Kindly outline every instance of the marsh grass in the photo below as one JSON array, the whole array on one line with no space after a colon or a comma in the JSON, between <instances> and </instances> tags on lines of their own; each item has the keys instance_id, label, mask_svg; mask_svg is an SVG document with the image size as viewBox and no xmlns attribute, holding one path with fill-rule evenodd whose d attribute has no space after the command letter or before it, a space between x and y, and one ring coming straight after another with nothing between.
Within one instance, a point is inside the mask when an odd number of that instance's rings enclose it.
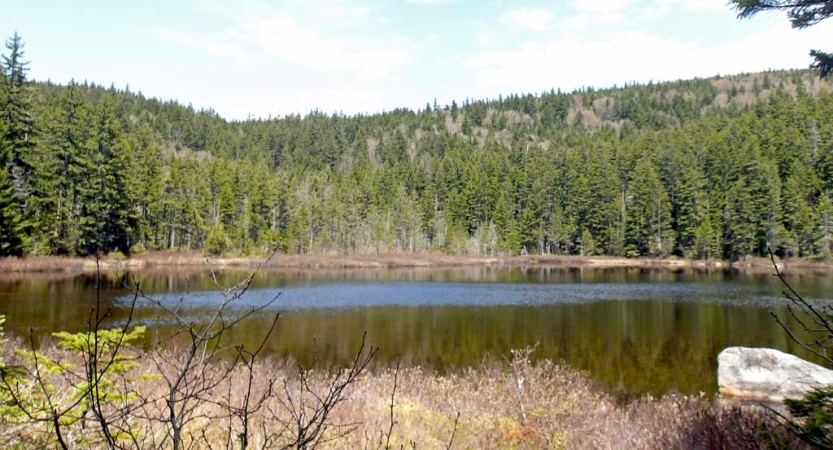
<instances>
[{"instance_id":1,"label":"marsh grass","mask_svg":"<svg viewBox=\"0 0 833 450\"><path fill-rule=\"evenodd\" d=\"M382 448L459 449L737 449L806 448L760 409L725 406L704 397L642 397L625 404L596 389L584 373L545 360L532 362L529 349L514 352L505 361L485 360L477 367L443 375L417 367L393 368L373 365L345 389L343 399L332 409L321 437L306 448L298 445L296 431L299 407L310 415L315 408L315 397L325 395L337 369L301 371L292 360L261 359L253 363L251 381L245 366L237 365L231 375L199 399L194 417L184 432L184 448L205 449L240 448L244 433L241 415L228 405L244 405L247 391L250 405L245 432L246 448L269 448L378 449ZM165 441L165 428L157 418L164 415L166 387L140 350L129 350L139 363L118 384L132 394L106 407L123 414L118 426L130 432L132 441L122 442L128 448L165 448L158 445ZM54 437L46 423L34 423L22 415L5 414L0 425L0 436L5 448L54 448ZM91 423L80 421L65 427L65 435L72 448L107 448ZM74 354L46 341L40 352L53 360L76 363ZM72 391L68 379L52 378L56 402L69 401ZM22 341L10 341L4 357L9 364L27 364L24 357L10 349L26 347ZM222 372L227 368L220 362L206 370Z\"/></svg>"},{"instance_id":2,"label":"marsh grass","mask_svg":"<svg viewBox=\"0 0 833 450\"><path fill-rule=\"evenodd\" d=\"M496 266L545 266L610 268L615 267L660 268L713 268L728 267L722 261L698 261L673 258L631 258L596 256L540 255L512 256L458 255L433 252L413 253L361 253L343 254L332 252L310 254L281 254L264 263L264 255L211 255L210 260L213 267L227 269L252 269L256 267L271 270L371 269L400 268L450 268ZM0 273L90 273L98 271L111 272L149 270L165 268L170 269L204 269L209 259L205 254L189 251L157 250L126 256L119 254L101 255L97 267L95 258L47 256L7 257L0 258Z\"/></svg>"}]
</instances>

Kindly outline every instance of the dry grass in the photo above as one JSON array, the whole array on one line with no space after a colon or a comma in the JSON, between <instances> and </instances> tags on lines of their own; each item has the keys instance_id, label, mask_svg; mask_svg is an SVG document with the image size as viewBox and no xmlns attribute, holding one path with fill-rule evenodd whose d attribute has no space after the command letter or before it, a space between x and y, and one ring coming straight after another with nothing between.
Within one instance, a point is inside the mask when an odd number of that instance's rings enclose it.
<instances>
[{"instance_id":1,"label":"dry grass","mask_svg":"<svg viewBox=\"0 0 833 450\"><path fill-rule=\"evenodd\" d=\"M724 406L704 398L665 397L658 399L647 397L622 405L595 389L583 373L546 361L529 363L528 351L516 352L512 361L486 361L476 368L444 376L415 367L396 369L376 367L345 391L346 399L331 412L328 429L318 448L333 449L353 448L486 449L752 449L779 448L773 444L786 441L793 448L805 448L759 411ZM256 364L252 392L256 395L269 394L262 408L249 417L249 448L277 448L293 439L293 418L287 406L302 401L297 367L290 361L263 360ZM186 448L240 448L241 421L217 403L241 404L248 383L246 370L237 370L227 382L217 386L208 400L201 403L186 433ZM152 374L151 364L142 364L128 376L134 382L138 398L149 399L123 423L140 432L141 448L158 447L164 436L164 425L149 418L165 416L164 387L160 381L137 381L141 375ZM40 448L49 440L45 423L33 424L23 418L0 422L0 438L6 448ZM334 373L330 371L312 371L307 378L313 391L324 393ZM67 435L73 442L94 441L93 428L83 429L69 426ZM53 347L45 351L53 358L71 360L73 356ZM70 392L65 385L55 390L60 398Z\"/></svg>"},{"instance_id":2,"label":"dry grass","mask_svg":"<svg viewBox=\"0 0 833 450\"><path fill-rule=\"evenodd\" d=\"M279 254L272 258L262 269L269 270L367 269L404 268L437 268L479 266L551 266L608 268L613 267L727 267L726 263L719 261L699 261L671 258L630 258L595 256L590 257L546 255L512 256L470 256L435 253L411 253L355 254L318 253L314 254ZM188 252L156 251L129 258L105 257L99 261L101 272L111 272L162 269L205 268L208 264L216 268L252 269L263 263L266 257L247 256L235 257L207 257L198 253ZM0 258L0 273L91 273L96 271L96 261L90 258L48 257Z\"/></svg>"}]
</instances>

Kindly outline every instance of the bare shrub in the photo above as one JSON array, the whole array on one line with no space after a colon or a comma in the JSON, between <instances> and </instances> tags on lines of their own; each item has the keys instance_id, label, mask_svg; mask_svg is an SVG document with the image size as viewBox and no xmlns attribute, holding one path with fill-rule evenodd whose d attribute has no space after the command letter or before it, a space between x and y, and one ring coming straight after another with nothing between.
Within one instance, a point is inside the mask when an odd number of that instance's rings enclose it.
<instances>
[{"instance_id":1,"label":"bare shrub","mask_svg":"<svg viewBox=\"0 0 833 450\"><path fill-rule=\"evenodd\" d=\"M417 367L375 367L365 364L373 349L366 347L348 367L324 369L302 369L290 360L276 360L262 356L237 365L233 371L195 406L195 418L183 427L183 447L197 449L242 448L396 449L405 448L448 449L560 448L569 449L727 449L808 448L760 410L724 406L705 397L645 397L624 405L596 389L583 373L548 361L531 361L529 349L521 349L506 361L484 360L478 367L442 375ZM118 441L116 448L171 448L171 439L160 422L163 418L134 411L126 420L134 431L137 443ZM55 444L44 424L32 428L32 423L22 420L1 425L8 446L41 443L43 447ZM154 372L146 358L125 377L143 381L134 386L137 398L159 400L163 409L169 386L163 379L143 376ZM51 358L78 362L78 357L51 344L40 351ZM65 429L74 442L93 433L92 425L84 429L74 423ZM214 374L227 372L229 367L219 364L207 368ZM109 448L104 440L99 440L90 448ZM58 406L65 398L54 397Z\"/></svg>"}]
</instances>

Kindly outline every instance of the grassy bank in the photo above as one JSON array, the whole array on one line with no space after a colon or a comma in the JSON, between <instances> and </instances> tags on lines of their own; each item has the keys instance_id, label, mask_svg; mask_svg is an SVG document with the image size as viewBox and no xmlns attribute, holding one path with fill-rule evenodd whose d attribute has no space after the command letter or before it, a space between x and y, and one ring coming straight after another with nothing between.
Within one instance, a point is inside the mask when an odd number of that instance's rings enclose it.
<instances>
[{"instance_id":1,"label":"grassy bank","mask_svg":"<svg viewBox=\"0 0 833 450\"><path fill-rule=\"evenodd\" d=\"M511 256L481 256L451 255L436 253L329 254L278 254L264 264L266 256L208 256L194 252L180 252L161 251L146 253L128 258L121 256L105 256L99 262L102 271L108 272L162 269L178 270L203 269L209 266L220 269L252 269L263 263L262 269L269 270L371 269L402 268L440 268L489 266L493 267L532 266L553 266L583 268L609 268L618 267L683 269L687 268L706 269L730 267L746 271L772 271L772 262L766 258L753 258L733 262L714 260L694 260L678 258L633 258L594 256L568 256L546 255ZM92 258L62 257L0 257L0 273L88 273L96 271L96 261ZM833 270L833 261L814 259L788 259L777 261L782 271L827 272Z\"/></svg>"},{"instance_id":2,"label":"grassy bank","mask_svg":"<svg viewBox=\"0 0 833 450\"><path fill-rule=\"evenodd\" d=\"M371 367L345 389L343 399L330 410L316 448L336 449L349 448L560 449L587 448L610 449L763 449L778 441L788 440L795 448L805 448L759 411L727 406L698 397L641 398L624 406L595 388L585 375L569 368L546 361L531 363L525 350L506 361L484 361L479 367L443 376L415 367L392 368ZM241 364L226 378L198 396L192 406L192 420L185 424L182 435L185 448L242 448L244 437L247 448L280 448L295 443L301 410L312 416L318 400L328 397L337 375L332 371L300 372L291 361L263 360L253 364L251 373ZM132 368L106 386L126 395L114 396L102 409L113 416L111 423L131 432L123 434L125 448L153 448L170 442L165 422L168 388L156 366L146 353L132 352ZM0 409L0 439L6 448L58 448L50 420L34 420L9 408ZM62 421L63 439L74 447L106 448L90 414L85 420ZM40 373L54 386L51 408L59 409L74 401L71 378L46 371ZM42 351L50 360L71 361L78 356L53 345ZM248 399L249 411L244 428L240 415L226 405L244 405ZM27 364L25 354L6 353L7 362ZM208 367L208 378L227 369L221 362ZM25 348L19 341L14 347Z\"/></svg>"},{"instance_id":3,"label":"grassy bank","mask_svg":"<svg viewBox=\"0 0 833 450\"><path fill-rule=\"evenodd\" d=\"M277 254L262 267L268 270L339 269L428 268L463 267L470 266L549 266L606 268L613 267L661 267L678 268L695 267L710 268L729 267L728 263L721 261L709 261L678 259L626 258L595 256L557 256L553 255L505 256L468 256L433 253L390 253L386 254ZM210 257L197 253L175 252L150 252L129 258L106 256L99 261L102 271L145 270L161 268L180 269L199 267L204 269L209 264L216 268L254 268L265 261L266 257L243 256L237 257ZM28 257L22 258L9 257L0 259L0 273L53 273L62 272L79 273L96 271L96 261L92 258L50 257Z\"/></svg>"}]
</instances>

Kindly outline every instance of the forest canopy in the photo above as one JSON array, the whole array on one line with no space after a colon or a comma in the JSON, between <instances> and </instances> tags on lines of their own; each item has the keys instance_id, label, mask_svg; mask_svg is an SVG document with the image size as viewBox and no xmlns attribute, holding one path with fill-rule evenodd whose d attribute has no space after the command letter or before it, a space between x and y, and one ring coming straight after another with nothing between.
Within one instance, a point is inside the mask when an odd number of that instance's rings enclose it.
<instances>
[{"instance_id":1,"label":"forest canopy","mask_svg":"<svg viewBox=\"0 0 833 450\"><path fill-rule=\"evenodd\" d=\"M520 93L441 106L435 102L420 110L398 109L377 114L349 116L312 111L308 115L240 121L226 121L215 112L151 98L130 90L72 81L66 86L29 80L23 41L17 35L7 41L0 86L0 255L75 255L167 249L258 254L276 246L283 252L440 252L481 255L534 253L734 259L766 254L768 246L784 257L830 257L833 250L833 96L830 84L811 71L780 71L566 92Z\"/></svg>"}]
</instances>

